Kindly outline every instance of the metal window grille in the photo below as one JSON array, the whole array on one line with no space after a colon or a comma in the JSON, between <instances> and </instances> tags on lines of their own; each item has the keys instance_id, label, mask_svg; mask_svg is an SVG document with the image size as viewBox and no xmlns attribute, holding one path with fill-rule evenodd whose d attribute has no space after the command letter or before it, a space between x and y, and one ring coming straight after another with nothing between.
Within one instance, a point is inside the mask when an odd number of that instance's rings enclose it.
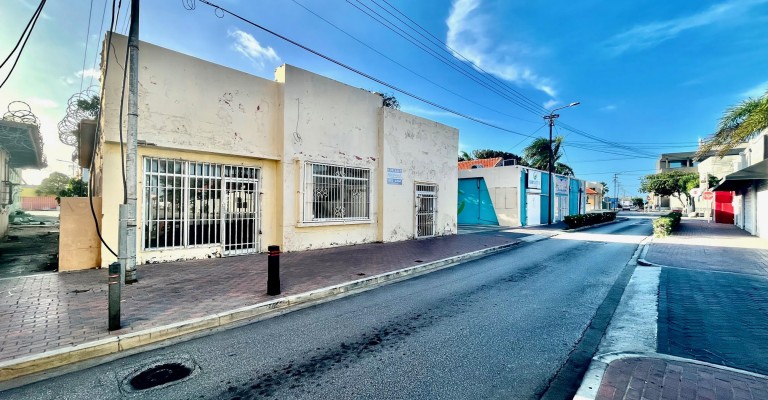
<instances>
[{"instance_id":1,"label":"metal window grille","mask_svg":"<svg viewBox=\"0 0 768 400\"><path fill-rule=\"evenodd\" d=\"M188 204L189 210L188 219L187 244L191 246L218 243L221 241L221 185L222 165L198 162L189 162L188 193Z\"/></svg>"},{"instance_id":2,"label":"metal window grille","mask_svg":"<svg viewBox=\"0 0 768 400\"><path fill-rule=\"evenodd\" d=\"M145 232L144 236L145 248L160 248L179 247L184 245L185 229L184 216L184 202L186 170L186 163L178 160L170 160L151 158L144 158L145 181L144 212L145 217L144 224Z\"/></svg>"},{"instance_id":3,"label":"metal window grille","mask_svg":"<svg viewBox=\"0 0 768 400\"><path fill-rule=\"evenodd\" d=\"M433 184L416 184L416 237L429 237L434 236L436 232L437 208L437 185Z\"/></svg>"},{"instance_id":4,"label":"metal window grille","mask_svg":"<svg viewBox=\"0 0 768 400\"><path fill-rule=\"evenodd\" d=\"M258 248L258 209L257 205L259 192L258 187L258 170L252 167L234 166L225 166L224 168L223 203L225 232L224 243L224 255L233 255L249 253Z\"/></svg>"},{"instance_id":5,"label":"metal window grille","mask_svg":"<svg viewBox=\"0 0 768 400\"><path fill-rule=\"evenodd\" d=\"M307 163L305 167L305 192L304 221L310 222L370 220L370 169L347 167L324 164Z\"/></svg>"},{"instance_id":6,"label":"metal window grille","mask_svg":"<svg viewBox=\"0 0 768 400\"><path fill-rule=\"evenodd\" d=\"M218 244L224 244L224 255L250 253L258 250L258 169L254 167L232 166L201 162L174 160L144 157L144 249L157 249Z\"/></svg>"}]
</instances>

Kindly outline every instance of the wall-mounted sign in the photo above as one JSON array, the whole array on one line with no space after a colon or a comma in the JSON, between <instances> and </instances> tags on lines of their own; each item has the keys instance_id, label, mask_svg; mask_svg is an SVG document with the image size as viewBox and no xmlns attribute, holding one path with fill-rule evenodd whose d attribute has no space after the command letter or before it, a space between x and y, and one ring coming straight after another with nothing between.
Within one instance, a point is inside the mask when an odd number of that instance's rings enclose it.
<instances>
[{"instance_id":1,"label":"wall-mounted sign","mask_svg":"<svg viewBox=\"0 0 768 400\"><path fill-rule=\"evenodd\" d=\"M541 189L541 173L540 171L532 170L528 170L527 173L527 188L532 189Z\"/></svg>"},{"instance_id":2,"label":"wall-mounted sign","mask_svg":"<svg viewBox=\"0 0 768 400\"><path fill-rule=\"evenodd\" d=\"M396 168L387 168L387 184L394 185L402 185L402 169Z\"/></svg>"},{"instance_id":3,"label":"wall-mounted sign","mask_svg":"<svg viewBox=\"0 0 768 400\"><path fill-rule=\"evenodd\" d=\"M714 192L710 191L706 191L702 193L702 196L703 200L710 201L714 198Z\"/></svg>"},{"instance_id":4,"label":"wall-mounted sign","mask_svg":"<svg viewBox=\"0 0 768 400\"><path fill-rule=\"evenodd\" d=\"M568 190L569 186L568 183L569 179L565 177L559 176L555 176L555 194L562 194L560 195L568 194Z\"/></svg>"}]
</instances>

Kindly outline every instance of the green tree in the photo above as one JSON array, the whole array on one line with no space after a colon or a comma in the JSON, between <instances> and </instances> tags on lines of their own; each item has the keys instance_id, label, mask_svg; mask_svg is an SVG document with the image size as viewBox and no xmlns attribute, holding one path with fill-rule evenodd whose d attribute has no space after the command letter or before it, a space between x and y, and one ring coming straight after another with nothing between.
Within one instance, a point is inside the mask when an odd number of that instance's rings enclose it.
<instances>
[{"instance_id":1,"label":"green tree","mask_svg":"<svg viewBox=\"0 0 768 400\"><path fill-rule=\"evenodd\" d=\"M545 138L538 138L533 140L530 145L525 148L523 152L523 157L526 164L534 168L542 170L548 170L549 160L549 140ZM565 164L558 161L562 156L561 148L564 138L558 135L552 142L552 150L553 168L556 173L572 176L574 174L572 168Z\"/></svg>"},{"instance_id":2,"label":"green tree","mask_svg":"<svg viewBox=\"0 0 768 400\"><path fill-rule=\"evenodd\" d=\"M59 192L56 198L57 202L60 203L62 197L84 197L88 195L88 187L86 182L79 178L71 178L68 182L66 187Z\"/></svg>"},{"instance_id":3,"label":"green tree","mask_svg":"<svg viewBox=\"0 0 768 400\"><path fill-rule=\"evenodd\" d=\"M637 197L635 197L631 199L631 200L633 204L634 205L641 209L642 208L643 208L645 202L643 198Z\"/></svg>"},{"instance_id":4,"label":"green tree","mask_svg":"<svg viewBox=\"0 0 768 400\"><path fill-rule=\"evenodd\" d=\"M609 190L609 188L607 183L603 181L604 182L600 182L603 188L603 194L607 194Z\"/></svg>"},{"instance_id":5,"label":"green tree","mask_svg":"<svg viewBox=\"0 0 768 400\"><path fill-rule=\"evenodd\" d=\"M640 191L644 193L653 193L660 196L670 196L678 198L684 204L691 204L691 197L689 191L698 185L698 173L692 172L687 173L680 171L672 171L655 174L647 175L641 180Z\"/></svg>"},{"instance_id":6,"label":"green tree","mask_svg":"<svg viewBox=\"0 0 768 400\"><path fill-rule=\"evenodd\" d=\"M765 94L757 98L749 98L734 106L729 107L725 112L718 125L716 132L701 145L696 154L696 158L701 158L714 150L718 156L723 156L740 143L754 136L763 130L768 129L768 89Z\"/></svg>"},{"instance_id":7,"label":"green tree","mask_svg":"<svg viewBox=\"0 0 768 400\"><path fill-rule=\"evenodd\" d=\"M95 95L88 99L79 99L75 102L79 110L83 111L86 115L92 119L95 119L98 113L100 105L100 100L99 96Z\"/></svg>"},{"instance_id":8,"label":"green tree","mask_svg":"<svg viewBox=\"0 0 768 400\"><path fill-rule=\"evenodd\" d=\"M458 157L458 161L469 161L473 159L471 155L465 151L461 150L463 151L460 151Z\"/></svg>"},{"instance_id":9,"label":"green tree","mask_svg":"<svg viewBox=\"0 0 768 400\"><path fill-rule=\"evenodd\" d=\"M58 172L52 172L48 177L43 180L36 190L36 194L39 196L58 196L61 191L67 188L70 178L66 175L62 173Z\"/></svg>"},{"instance_id":10,"label":"green tree","mask_svg":"<svg viewBox=\"0 0 768 400\"><path fill-rule=\"evenodd\" d=\"M483 159L501 157L504 161L513 160L516 165L526 165L522 157L510 152L501 151L489 149L478 149L472 151L472 155L474 159Z\"/></svg>"}]
</instances>

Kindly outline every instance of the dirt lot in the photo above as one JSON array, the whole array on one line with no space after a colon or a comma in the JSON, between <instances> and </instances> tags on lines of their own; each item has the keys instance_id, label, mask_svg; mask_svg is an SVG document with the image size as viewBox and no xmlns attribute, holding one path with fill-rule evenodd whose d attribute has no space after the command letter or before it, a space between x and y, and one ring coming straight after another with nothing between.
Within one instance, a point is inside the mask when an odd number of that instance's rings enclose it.
<instances>
[{"instance_id":1,"label":"dirt lot","mask_svg":"<svg viewBox=\"0 0 768 400\"><path fill-rule=\"evenodd\" d=\"M59 236L58 213L42 212L28 216L22 225L12 224L8 236L0 241L0 278L7 278L46 272L56 271L58 267L58 240Z\"/></svg>"}]
</instances>

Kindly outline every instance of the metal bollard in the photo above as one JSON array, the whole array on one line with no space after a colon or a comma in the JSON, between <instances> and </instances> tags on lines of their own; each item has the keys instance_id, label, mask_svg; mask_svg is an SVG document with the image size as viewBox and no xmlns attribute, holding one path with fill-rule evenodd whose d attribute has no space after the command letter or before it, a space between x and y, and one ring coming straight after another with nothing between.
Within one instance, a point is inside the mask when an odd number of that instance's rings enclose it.
<instances>
[{"instance_id":1,"label":"metal bollard","mask_svg":"<svg viewBox=\"0 0 768 400\"><path fill-rule=\"evenodd\" d=\"M119 262L115 262L109 265L108 286L108 329L109 331L120 329L121 325L121 313L120 309L121 287L121 266Z\"/></svg>"},{"instance_id":2,"label":"metal bollard","mask_svg":"<svg viewBox=\"0 0 768 400\"><path fill-rule=\"evenodd\" d=\"M268 248L268 269L267 292L268 295L279 295L281 291L280 289L279 266L279 258L280 250L279 246L271 245Z\"/></svg>"}]
</instances>

